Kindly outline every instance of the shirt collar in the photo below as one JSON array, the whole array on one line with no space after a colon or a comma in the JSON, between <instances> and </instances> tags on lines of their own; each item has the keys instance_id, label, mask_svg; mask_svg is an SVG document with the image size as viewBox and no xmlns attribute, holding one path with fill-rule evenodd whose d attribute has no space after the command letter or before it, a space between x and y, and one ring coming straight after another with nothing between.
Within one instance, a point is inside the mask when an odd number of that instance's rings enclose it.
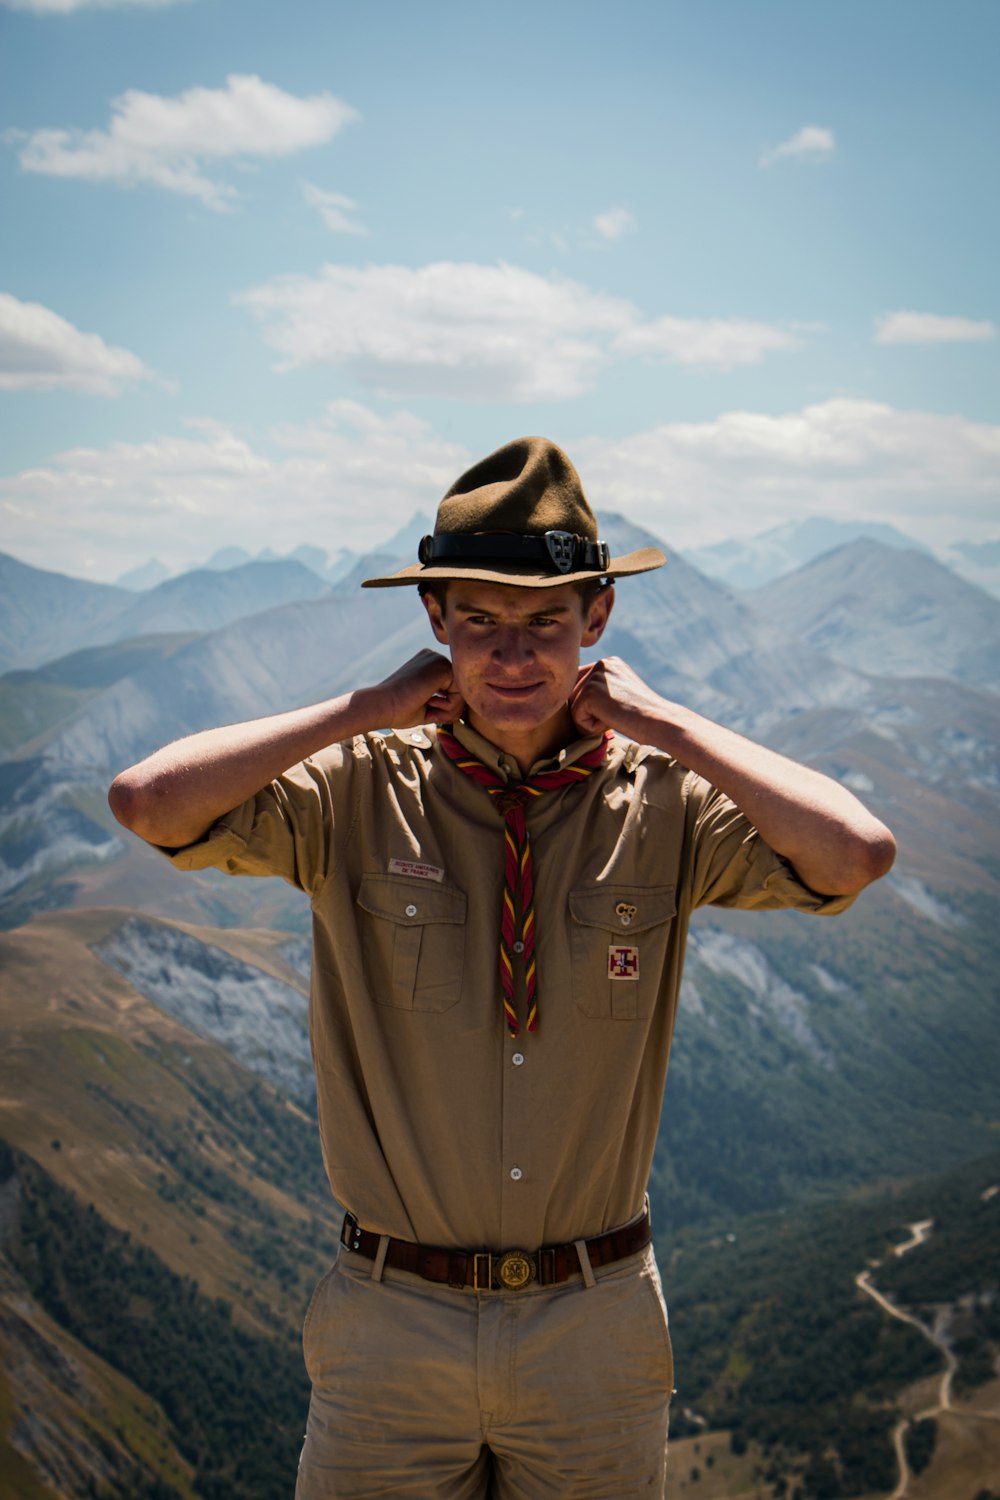
<instances>
[{"instance_id":1,"label":"shirt collar","mask_svg":"<svg viewBox=\"0 0 1000 1500\"><path fill-rule=\"evenodd\" d=\"M450 726L455 736L464 747L491 769L495 770L507 781L519 781L523 779L516 759L489 741L463 720L459 719ZM573 741L553 755L536 761L530 768L529 775L561 768L597 747L601 740L601 736L590 736Z\"/></svg>"}]
</instances>

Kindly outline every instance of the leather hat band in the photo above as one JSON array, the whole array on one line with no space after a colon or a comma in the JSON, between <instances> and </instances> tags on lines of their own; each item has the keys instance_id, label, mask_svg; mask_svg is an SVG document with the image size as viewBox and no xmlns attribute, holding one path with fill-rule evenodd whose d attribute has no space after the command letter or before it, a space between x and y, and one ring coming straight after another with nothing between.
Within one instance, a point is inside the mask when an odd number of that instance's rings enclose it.
<instances>
[{"instance_id":1,"label":"leather hat band","mask_svg":"<svg viewBox=\"0 0 1000 1500\"><path fill-rule=\"evenodd\" d=\"M579 571L605 572L610 568L610 550L606 542L590 540L566 531L551 530L542 534L520 535L509 533L447 533L424 537L419 544L418 559L424 565L440 562L477 564L487 560L514 563L539 563L558 575Z\"/></svg>"}]
</instances>

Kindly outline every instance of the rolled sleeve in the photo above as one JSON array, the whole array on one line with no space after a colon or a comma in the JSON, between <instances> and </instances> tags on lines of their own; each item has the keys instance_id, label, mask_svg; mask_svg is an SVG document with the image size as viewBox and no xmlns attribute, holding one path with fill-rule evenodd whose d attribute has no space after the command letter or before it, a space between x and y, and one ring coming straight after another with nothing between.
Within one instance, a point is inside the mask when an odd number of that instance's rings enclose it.
<instances>
[{"instance_id":1,"label":"rolled sleeve","mask_svg":"<svg viewBox=\"0 0 1000 1500\"><path fill-rule=\"evenodd\" d=\"M353 816L353 779L350 773L358 758L358 745L336 746L293 767L254 796L218 819L199 839L179 849L160 849L177 869L190 871L216 868L231 875L277 875L314 896L331 871L334 860L334 832L340 842L348 837Z\"/></svg>"}]
</instances>

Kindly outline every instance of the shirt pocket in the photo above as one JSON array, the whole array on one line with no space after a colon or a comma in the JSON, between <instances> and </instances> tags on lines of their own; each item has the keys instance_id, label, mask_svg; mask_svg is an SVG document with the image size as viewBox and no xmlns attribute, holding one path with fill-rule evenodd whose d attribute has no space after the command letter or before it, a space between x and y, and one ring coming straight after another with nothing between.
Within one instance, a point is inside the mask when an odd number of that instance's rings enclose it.
<instances>
[{"instance_id":1,"label":"shirt pocket","mask_svg":"<svg viewBox=\"0 0 1000 1500\"><path fill-rule=\"evenodd\" d=\"M574 994L578 1008L590 1018L624 1020L647 1019L653 1014L666 961L672 923L676 913L675 886L654 887L606 886L576 889L569 894L571 960Z\"/></svg>"},{"instance_id":2,"label":"shirt pocket","mask_svg":"<svg viewBox=\"0 0 1000 1500\"><path fill-rule=\"evenodd\" d=\"M371 876L363 878L356 903L361 911L362 952L367 986L372 998L380 1005L411 1011L442 1012L452 1008L460 998L464 961L467 898L462 892L425 881L386 876Z\"/></svg>"}]
</instances>

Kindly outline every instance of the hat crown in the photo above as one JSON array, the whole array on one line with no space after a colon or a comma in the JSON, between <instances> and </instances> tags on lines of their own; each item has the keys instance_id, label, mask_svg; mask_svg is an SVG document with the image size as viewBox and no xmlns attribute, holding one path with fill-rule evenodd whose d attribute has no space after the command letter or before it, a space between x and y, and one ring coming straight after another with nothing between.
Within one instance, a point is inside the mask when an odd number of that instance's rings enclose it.
<instances>
[{"instance_id":1,"label":"hat crown","mask_svg":"<svg viewBox=\"0 0 1000 1500\"><path fill-rule=\"evenodd\" d=\"M435 535L501 532L529 535L562 530L595 542L598 534L597 520L586 498L577 471L566 455L553 442L537 436L513 440L473 466L457 479L440 504L435 523Z\"/></svg>"}]
</instances>

